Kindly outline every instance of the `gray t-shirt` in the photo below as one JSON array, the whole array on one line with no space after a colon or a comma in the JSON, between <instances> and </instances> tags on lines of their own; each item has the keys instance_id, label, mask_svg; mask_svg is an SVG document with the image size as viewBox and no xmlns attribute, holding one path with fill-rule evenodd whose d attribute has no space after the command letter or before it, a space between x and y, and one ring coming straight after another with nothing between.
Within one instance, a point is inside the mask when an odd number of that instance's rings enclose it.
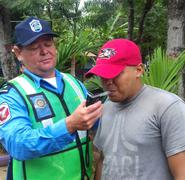
<instances>
[{"instance_id":1,"label":"gray t-shirt","mask_svg":"<svg viewBox=\"0 0 185 180\"><path fill-rule=\"evenodd\" d=\"M168 157L180 152L185 151L185 104L178 96L160 89L145 85L136 97L135 97L130 101L126 103L114 103L110 101L105 103L104 112L99 125L94 141L95 146L100 150L103 151L104 157L102 175L102 180L172 180L173 178L170 173L167 161L167 157Z\"/></svg>"}]
</instances>

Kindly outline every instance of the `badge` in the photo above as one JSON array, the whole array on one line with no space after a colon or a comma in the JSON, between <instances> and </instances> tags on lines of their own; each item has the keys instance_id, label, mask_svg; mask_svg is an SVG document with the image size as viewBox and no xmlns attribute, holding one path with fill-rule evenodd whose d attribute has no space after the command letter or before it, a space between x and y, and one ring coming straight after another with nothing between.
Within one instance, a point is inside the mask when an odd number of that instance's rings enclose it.
<instances>
[{"instance_id":1,"label":"badge","mask_svg":"<svg viewBox=\"0 0 185 180\"><path fill-rule=\"evenodd\" d=\"M31 30L34 32L38 32L42 31L42 25L41 25L39 20L33 20L28 24L30 24Z\"/></svg>"},{"instance_id":2,"label":"badge","mask_svg":"<svg viewBox=\"0 0 185 180\"><path fill-rule=\"evenodd\" d=\"M4 124L6 121L10 120L11 117L9 107L7 103L2 103L0 106L0 125Z\"/></svg>"},{"instance_id":3,"label":"badge","mask_svg":"<svg viewBox=\"0 0 185 180\"><path fill-rule=\"evenodd\" d=\"M34 94L27 96L33 108L36 120L36 121L40 121L50 118L54 117L54 113L52 108L47 98L44 93L36 93L38 94Z\"/></svg>"}]
</instances>

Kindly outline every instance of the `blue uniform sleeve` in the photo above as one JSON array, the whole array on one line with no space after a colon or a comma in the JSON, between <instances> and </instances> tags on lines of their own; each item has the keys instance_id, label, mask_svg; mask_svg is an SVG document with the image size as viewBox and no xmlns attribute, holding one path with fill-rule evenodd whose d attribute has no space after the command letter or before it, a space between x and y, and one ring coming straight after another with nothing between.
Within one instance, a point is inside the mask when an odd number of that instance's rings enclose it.
<instances>
[{"instance_id":1,"label":"blue uniform sleeve","mask_svg":"<svg viewBox=\"0 0 185 180\"><path fill-rule=\"evenodd\" d=\"M74 141L75 135L69 133L66 126L65 119L63 119L52 125L45 128L36 129L32 129L32 125L28 115L28 111L26 106L21 96L17 93L15 89L11 88L8 93L4 93L0 94L0 141L3 145L9 154L14 158L20 160L25 160L34 158L38 157L55 152L60 151L68 144L73 141Z\"/></svg>"}]
</instances>

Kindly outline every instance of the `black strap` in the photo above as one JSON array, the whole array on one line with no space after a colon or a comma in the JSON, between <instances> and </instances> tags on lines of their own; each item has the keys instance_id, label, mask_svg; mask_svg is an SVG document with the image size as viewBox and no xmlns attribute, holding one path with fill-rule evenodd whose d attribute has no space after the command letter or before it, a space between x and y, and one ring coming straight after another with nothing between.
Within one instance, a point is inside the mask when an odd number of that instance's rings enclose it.
<instances>
[{"instance_id":1,"label":"black strap","mask_svg":"<svg viewBox=\"0 0 185 180\"><path fill-rule=\"evenodd\" d=\"M79 152L81 167L81 180L85 180L85 179L89 180L88 174L87 174L86 170L84 157L83 155L82 144L80 140L78 132L76 130L76 139L77 147ZM63 96L62 96L59 98L66 114L68 117L71 114L65 101L63 98ZM89 156L89 153L90 152L86 153L87 155L86 154L86 163L87 161L89 165L89 157L88 158L87 156ZM86 151L89 150L89 146L88 148L87 146ZM88 137L88 132L87 134L87 139ZM88 139L87 141L89 141ZM89 142L88 143L89 145Z\"/></svg>"},{"instance_id":2,"label":"black strap","mask_svg":"<svg viewBox=\"0 0 185 180\"><path fill-rule=\"evenodd\" d=\"M26 162L24 161L22 161L23 173L24 180L28 179L27 178L26 173Z\"/></svg>"},{"instance_id":3,"label":"black strap","mask_svg":"<svg viewBox=\"0 0 185 180\"><path fill-rule=\"evenodd\" d=\"M88 175L86 171L85 162L83 154L82 146L79 136L78 132L76 132L76 141L79 152L81 165L81 180L85 180L85 179L89 180L89 179Z\"/></svg>"},{"instance_id":4,"label":"black strap","mask_svg":"<svg viewBox=\"0 0 185 180\"><path fill-rule=\"evenodd\" d=\"M89 167L90 163L89 157L90 159L89 150L89 131L87 130L86 142L86 146L85 157L86 166Z\"/></svg>"},{"instance_id":5,"label":"black strap","mask_svg":"<svg viewBox=\"0 0 185 180\"><path fill-rule=\"evenodd\" d=\"M8 165L7 174L6 180L13 180L13 160L11 156L10 157Z\"/></svg>"}]
</instances>

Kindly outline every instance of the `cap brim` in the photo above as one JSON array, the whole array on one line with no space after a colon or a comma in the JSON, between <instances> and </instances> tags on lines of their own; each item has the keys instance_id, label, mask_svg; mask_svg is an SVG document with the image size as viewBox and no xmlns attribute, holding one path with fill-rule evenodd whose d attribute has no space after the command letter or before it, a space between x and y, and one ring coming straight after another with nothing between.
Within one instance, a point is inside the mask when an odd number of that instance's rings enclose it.
<instances>
[{"instance_id":1,"label":"cap brim","mask_svg":"<svg viewBox=\"0 0 185 180\"><path fill-rule=\"evenodd\" d=\"M16 45L26 46L30 44L40 37L44 35L50 35L54 37L58 37L59 35L55 33L51 32L52 33L41 33L36 36L35 36L27 41L26 41L22 43L16 43Z\"/></svg>"},{"instance_id":2,"label":"cap brim","mask_svg":"<svg viewBox=\"0 0 185 180\"><path fill-rule=\"evenodd\" d=\"M86 77L91 77L93 75L99 76L103 78L110 79L115 77L121 73L124 69L127 66L125 65L126 66L122 65L118 65L106 64L102 64L100 65L96 65L85 74Z\"/></svg>"}]
</instances>

